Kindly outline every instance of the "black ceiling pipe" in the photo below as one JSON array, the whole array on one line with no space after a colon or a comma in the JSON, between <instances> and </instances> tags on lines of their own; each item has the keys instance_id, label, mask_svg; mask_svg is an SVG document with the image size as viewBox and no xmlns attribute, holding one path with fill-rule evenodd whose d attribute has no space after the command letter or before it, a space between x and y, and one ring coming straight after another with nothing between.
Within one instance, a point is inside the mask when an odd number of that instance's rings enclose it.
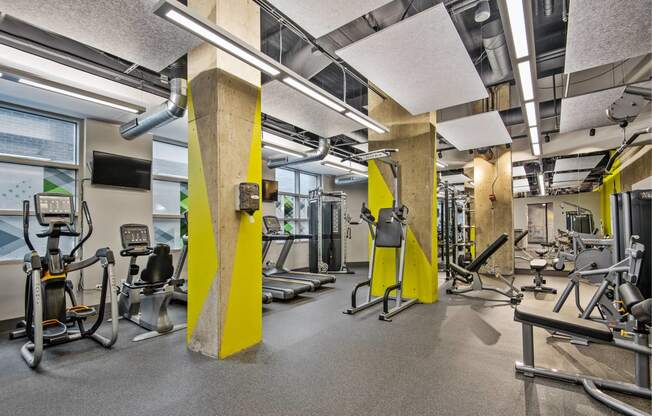
<instances>
[{"instance_id":1,"label":"black ceiling pipe","mask_svg":"<svg viewBox=\"0 0 652 416\"><path fill-rule=\"evenodd\" d=\"M511 109L500 111L499 113L505 125L506 126L510 126L520 124L524 122L522 111L520 107L516 107ZM541 103L539 103L539 117L543 119L555 117L555 105L560 106L561 102L561 98L556 100L552 100Z\"/></svg>"}]
</instances>

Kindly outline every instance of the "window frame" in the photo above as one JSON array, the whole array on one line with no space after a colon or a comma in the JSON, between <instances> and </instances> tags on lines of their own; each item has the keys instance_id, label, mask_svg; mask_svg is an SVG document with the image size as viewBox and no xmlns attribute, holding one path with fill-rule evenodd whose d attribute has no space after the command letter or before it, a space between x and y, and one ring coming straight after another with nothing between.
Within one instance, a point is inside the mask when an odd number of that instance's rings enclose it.
<instances>
[{"instance_id":1,"label":"window frame","mask_svg":"<svg viewBox=\"0 0 652 416\"><path fill-rule=\"evenodd\" d=\"M283 168L276 168L292 172L294 175L295 192L291 193L292 192L281 191L279 185L278 199L275 205L275 215L276 213L276 204L281 202L283 196L287 196L293 198L295 208L296 216L290 219L282 218L278 218L279 222L284 226L285 222L289 222L293 223L295 232L299 229L296 227L300 224L309 224L310 214L309 208L305 219L300 217L300 201L302 198L308 200L310 195L306 194L301 194L300 179L302 174L315 177L316 183L316 187L321 187L322 178L321 175L294 168L282 167ZM294 243L307 243L307 240L298 240ZM274 178L277 178L276 173Z\"/></svg>"},{"instance_id":2,"label":"window frame","mask_svg":"<svg viewBox=\"0 0 652 416\"><path fill-rule=\"evenodd\" d=\"M84 120L60 114L2 101L0 99L0 109L4 109L21 112L47 118L69 122L75 124L76 145L75 154L76 162L72 163L51 161L25 156L13 155L0 153L0 163L6 163L38 167L47 167L71 170L75 172L75 195L74 199L75 217L75 222L77 222L79 216L80 202L82 195L82 186L83 178L80 178L85 157L84 151L85 147L85 127ZM16 210L0 209L0 216L17 216L22 217L22 209ZM0 259L0 265L19 264L23 264L23 258L16 259ZM30 217L34 217L35 213L33 205L33 201L30 201Z\"/></svg>"},{"instance_id":3,"label":"window frame","mask_svg":"<svg viewBox=\"0 0 652 416\"><path fill-rule=\"evenodd\" d=\"M188 176L185 177L173 175L152 174L151 182L152 181L151 187L152 191L152 224L154 227L154 221L158 219L176 219L180 221L184 218L184 214L181 212L178 214L154 213L154 195L153 188L154 190L153 181L174 182L188 186ZM152 139L152 160L154 163L153 148L155 146L155 142L164 143L162 144L172 145L188 149L188 143L159 136L154 136ZM171 252L180 252L182 248L170 247Z\"/></svg>"}]
</instances>

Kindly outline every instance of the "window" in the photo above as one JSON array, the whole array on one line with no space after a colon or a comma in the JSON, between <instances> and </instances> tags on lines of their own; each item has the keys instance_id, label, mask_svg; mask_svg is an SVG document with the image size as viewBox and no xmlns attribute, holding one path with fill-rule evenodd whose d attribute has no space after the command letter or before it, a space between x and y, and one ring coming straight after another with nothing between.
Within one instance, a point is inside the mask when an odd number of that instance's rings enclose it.
<instances>
[{"instance_id":1,"label":"window","mask_svg":"<svg viewBox=\"0 0 652 416\"><path fill-rule=\"evenodd\" d=\"M276 169L276 179L279 184L279 196L278 200L275 204L275 210L276 214L283 226L285 231L294 234L309 234L308 211L308 200L309 192L319 186L319 176L299 171L284 169Z\"/></svg>"},{"instance_id":2,"label":"window","mask_svg":"<svg viewBox=\"0 0 652 416\"><path fill-rule=\"evenodd\" d=\"M40 192L56 192L72 195L77 203L77 187L79 136L79 127L78 122L61 117L43 114L39 112L0 106L0 144L2 152L0 154L0 261L13 261L22 259L27 250L23 237L22 224L22 200L29 199L33 210L33 194ZM40 253L45 250L46 239L35 237L42 228L32 216L30 222L31 239ZM63 237L60 244L64 251L71 250L75 239Z\"/></svg>"},{"instance_id":3,"label":"window","mask_svg":"<svg viewBox=\"0 0 652 416\"><path fill-rule=\"evenodd\" d=\"M164 142L156 138L153 142L153 175L152 188L154 239L155 243L167 244L174 249L180 249L182 245L182 236L187 234L187 225L182 215L187 211L188 193L187 175L188 169L187 154L187 146L181 143L177 144L168 142Z\"/></svg>"}]
</instances>

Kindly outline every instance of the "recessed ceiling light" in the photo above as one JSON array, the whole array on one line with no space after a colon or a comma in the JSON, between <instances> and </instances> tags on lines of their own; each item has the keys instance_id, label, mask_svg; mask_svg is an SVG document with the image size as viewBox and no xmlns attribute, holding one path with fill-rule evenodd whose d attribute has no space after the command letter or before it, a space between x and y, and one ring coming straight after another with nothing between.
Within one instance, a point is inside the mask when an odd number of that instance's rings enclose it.
<instances>
[{"instance_id":1,"label":"recessed ceiling light","mask_svg":"<svg viewBox=\"0 0 652 416\"><path fill-rule=\"evenodd\" d=\"M523 61L518 64L518 68L521 86L521 90L523 94L523 100L528 101L533 100L534 96L533 84L532 77L531 67L529 61Z\"/></svg>"}]
</instances>

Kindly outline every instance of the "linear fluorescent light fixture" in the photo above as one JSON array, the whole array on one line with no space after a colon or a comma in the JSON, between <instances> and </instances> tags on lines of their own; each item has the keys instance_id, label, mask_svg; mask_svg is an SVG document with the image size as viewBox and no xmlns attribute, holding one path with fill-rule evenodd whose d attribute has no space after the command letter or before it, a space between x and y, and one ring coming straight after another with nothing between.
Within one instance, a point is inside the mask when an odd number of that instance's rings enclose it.
<instances>
[{"instance_id":1,"label":"linear fluorescent light fixture","mask_svg":"<svg viewBox=\"0 0 652 416\"><path fill-rule=\"evenodd\" d=\"M366 173L361 172L354 170L352 170L352 174L364 177L367 177L368 179L368 174Z\"/></svg>"},{"instance_id":2,"label":"linear fluorescent light fixture","mask_svg":"<svg viewBox=\"0 0 652 416\"><path fill-rule=\"evenodd\" d=\"M530 127L530 138L533 145L539 143L539 135L538 128L537 126L534 126Z\"/></svg>"},{"instance_id":3,"label":"linear fluorescent light fixture","mask_svg":"<svg viewBox=\"0 0 652 416\"><path fill-rule=\"evenodd\" d=\"M371 121L361 117L355 113L349 111L346 114L346 116L359 123L367 127L380 134L384 134L390 130L385 127L372 122Z\"/></svg>"},{"instance_id":4,"label":"linear fluorescent light fixture","mask_svg":"<svg viewBox=\"0 0 652 416\"><path fill-rule=\"evenodd\" d=\"M341 113L341 112L345 111L345 108L334 101L321 94L314 89L307 85L295 79L290 77L283 78L283 82L287 84L306 95L318 101L336 111Z\"/></svg>"},{"instance_id":5,"label":"linear fluorescent light fixture","mask_svg":"<svg viewBox=\"0 0 652 416\"><path fill-rule=\"evenodd\" d=\"M281 80L288 85L334 110L347 116L365 127L370 128L381 134L390 131L386 127L342 101L332 96L327 92L297 74L289 68L276 61L203 17L196 14L189 8L174 0L161 0L154 10L154 14L195 35L225 52L267 74L273 78Z\"/></svg>"},{"instance_id":6,"label":"linear fluorescent light fixture","mask_svg":"<svg viewBox=\"0 0 652 416\"><path fill-rule=\"evenodd\" d=\"M525 15L523 5L523 0L507 0L506 2L510 26L515 49L516 59L520 59L528 55L529 53L527 34L525 20Z\"/></svg>"},{"instance_id":7,"label":"linear fluorescent light fixture","mask_svg":"<svg viewBox=\"0 0 652 416\"><path fill-rule=\"evenodd\" d=\"M305 155L304 154L277 146L268 144L263 142L262 147L264 148L275 151L292 156L298 157L302 157Z\"/></svg>"},{"instance_id":8,"label":"linear fluorescent light fixture","mask_svg":"<svg viewBox=\"0 0 652 416\"><path fill-rule=\"evenodd\" d=\"M533 155L536 156L540 156L541 154L540 144L538 143L533 143L532 150L533 148Z\"/></svg>"},{"instance_id":9,"label":"linear fluorescent light fixture","mask_svg":"<svg viewBox=\"0 0 652 416\"><path fill-rule=\"evenodd\" d=\"M523 61L518 64L518 68L520 81L521 85L521 90L523 94L523 101L529 101L534 99L534 95L532 75L530 63L529 61Z\"/></svg>"},{"instance_id":10,"label":"linear fluorescent light fixture","mask_svg":"<svg viewBox=\"0 0 652 416\"><path fill-rule=\"evenodd\" d=\"M271 76L276 76L280 74L280 71L270 65L247 51L232 43L228 40L175 10L170 10L164 15L169 19L184 27L206 41L212 44L234 56L246 62Z\"/></svg>"},{"instance_id":11,"label":"linear fluorescent light fixture","mask_svg":"<svg viewBox=\"0 0 652 416\"><path fill-rule=\"evenodd\" d=\"M446 168L448 165L446 163L439 160L437 160L436 163L437 166L441 168Z\"/></svg>"},{"instance_id":12,"label":"linear fluorescent light fixture","mask_svg":"<svg viewBox=\"0 0 652 416\"><path fill-rule=\"evenodd\" d=\"M374 160L391 156L391 153L397 152L399 149L378 149L380 150L375 150L368 152L353 155L352 159L360 161L365 161Z\"/></svg>"},{"instance_id":13,"label":"linear fluorescent light fixture","mask_svg":"<svg viewBox=\"0 0 652 416\"><path fill-rule=\"evenodd\" d=\"M537 124L537 118L535 106L535 102L534 101L530 101L530 102L525 103L526 115L527 117L528 127L536 126Z\"/></svg>"},{"instance_id":14,"label":"linear fluorescent light fixture","mask_svg":"<svg viewBox=\"0 0 652 416\"><path fill-rule=\"evenodd\" d=\"M45 90L87 101L106 106L125 111L136 114L140 113L140 110L112 102L100 99L61 88L34 81L24 78L19 78L18 82L22 84Z\"/></svg>"},{"instance_id":15,"label":"linear fluorescent light fixture","mask_svg":"<svg viewBox=\"0 0 652 416\"><path fill-rule=\"evenodd\" d=\"M545 185L544 181L543 174L539 173L538 176L539 188L539 192L541 196L545 195Z\"/></svg>"}]
</instances>

